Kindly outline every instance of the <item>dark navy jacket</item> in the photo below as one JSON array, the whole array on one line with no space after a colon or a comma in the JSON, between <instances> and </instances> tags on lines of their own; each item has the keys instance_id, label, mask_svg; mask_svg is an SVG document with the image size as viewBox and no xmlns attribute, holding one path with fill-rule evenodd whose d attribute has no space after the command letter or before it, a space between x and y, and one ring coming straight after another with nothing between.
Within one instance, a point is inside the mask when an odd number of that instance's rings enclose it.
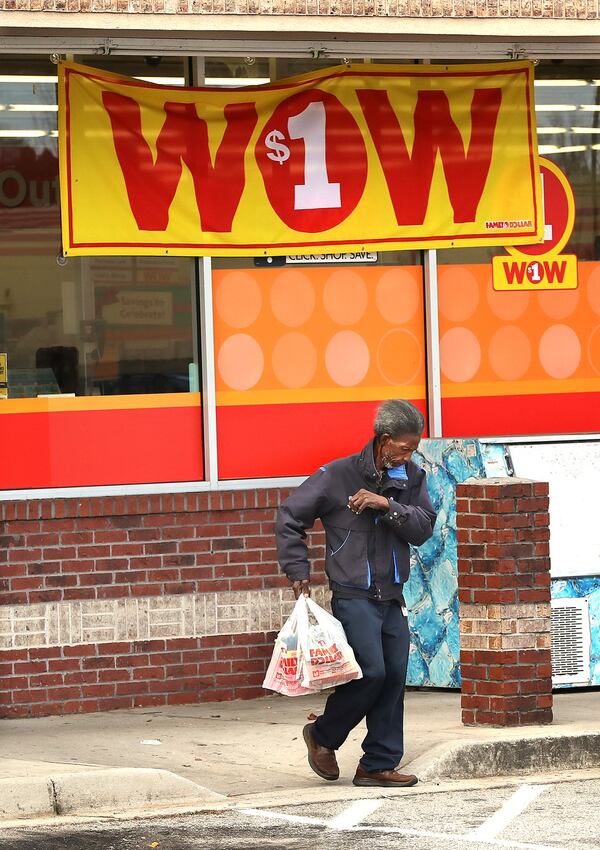
<instances>
[{"instance_id":1,"label":"dark navy jacket","mask_svg":"<svg viewBox=\"0 0 600 850\"><path fill-rule=\"evenodd\" d=\"M410 566L409 545L419 546L432 536L436 515L427 493L425 472L411 462L406 463L408 481L381 476L374 466L373 439L360 453L334 461L315 472L280 506L277 519L277 544L280 566L291 581L309 579L310 568L305 538L307 532L320 517L326 533L326 572L334 588L368 591L377 599L395 598L408 577ZM362 488L387 496L391 502L389 512L367 508L358 516L348 508L348 498Z\"/></svg>"}]
</instances>

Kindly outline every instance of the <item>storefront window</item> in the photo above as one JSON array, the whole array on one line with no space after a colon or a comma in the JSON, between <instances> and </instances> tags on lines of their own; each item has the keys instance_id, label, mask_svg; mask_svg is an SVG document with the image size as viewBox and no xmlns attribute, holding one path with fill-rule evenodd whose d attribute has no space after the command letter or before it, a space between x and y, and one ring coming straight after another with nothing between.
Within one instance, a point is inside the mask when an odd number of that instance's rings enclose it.
<instances>
[{"instance_id":1,"label":"storefront window","mask_svg":"<svg viewBox=\"0 0 600 850\"><path fill-rule=\"evenodd\" d=\"M184 258L118 258L104 257L62 260L60 242L56 86L56 67L39 63L34 75L30 61L12 62L4 57L0 62L0 227L1 239L0 350L8 354L9 398L35 397L40 394L111 395L138 393L185 392L198 389L198 364L194 353L193 260ZM155 77L159 68L143 65L138 60L124 69L113 62L110 69L130 73L151 72ZM179 59L177 68L162 74L170 82L183 83L183 65Z\"/></svg>"},{"instance_id":2,"label":"storefront window","mask_svg":"<svg viewBox=\"0 0 600 850\"><path fill-rule=\"evenodd\" d=\"M0 353L7 355L7 385L0 407L0 414L20 416L26 408L12 404L31 399L26 410L57 422L55 413L67 414L61 434L81 425L102 432L103 451L107 458L99 480L92 477L82 458L81 468L43 474L31 469L31 475L14 472L13 486L23 486L198 479L203 473L196 311L196 264L192 258L129 257L62 258L61 252L58 169L56 67L46 59L4 56L0 58ZM103 64L112 71L184 85L183 59L154 60L136 56L128 60L94 57L93 64ZM154 452L159 439L176 445L184 433L188 441L181 460L151 463L149 453L144 460L141 450ZM119 463L111 464L111 439L119 443L130 430L132 439L127 453L119 446ZM41 452L46 436L36 444ZM124 399L135 395L135 402Z\"/></svg>"},{"instance_id":3,"label":"storefront window","mask_svg":"<svg viewBox=\"0 0 600 850\"><path fill-rule=\"evenodd\" d=\"M295 258L219 259L213 260L213 282L219 471L220 478L245 478L304 475L341 454L355 452L371 431L374 409L381 400L401 396L410 399L426 413L426 392L422 270L419 252L404 252L345 256L350 262L322 262L316 257ZM243 442L235 436L244 433Z\"/></svg>"},{"instance_id":4,"label":"storefront window","mask_svg":"<svg viewBox=\"0 0 600 850\"><path fill-rule=\"evenodd\" d=\"M62 260L60 253L56 85L56 67L48 63L33 75L30 61L0 59L0 344L0 349L8 355L9 398L33 397L42 394L113 395L136 393L184 392L198 389L197 360L194 354L193 263L190 259L160 258L105 257ZM178 82L183 83L183 72L180 66Z\"/></svg>"},{"instance_id":5,"label":"storefront window","mask_svg":"<svg viewBox=\"0 0 600 850\"><path fill-rule=\"evenodd\" d=\"M383 399L404 394L426 412L426 394L422 264L420 252L371 253L367 259L355 254L346 262L330 254L326 263L313 256L297 260L291 257L221 258L212 259L219 478L226 479L305 475L337 455L354 452L371 430L374 408ZM205 80L211 86L271 81L340 65L341 59L261 58L247 62L222 58L205 60ZM237 437L242 431L246 437L241 443Z\"/></svg>"},{"instance_id":6,"label":"storefront window","mask_svg":"<svg viewBox=\"0 0 600 850\"><path fill-rule=\"evenodd\" d=\"M259 85L340 65L343 60L336 58L323 59L278 57L274 58L256 57L249 57L245 59L224 57L206 57L204 66L205 80L205 85L226 87L245 85ZM361 60L352 59L355 64Z\"/></svg>"},{"instance_id":7,"label":"storefront window","mask_svg":"<svg viewBox=\"0 0 600 850\"><path fill-rule=\"evenodd\" d=\"M541 63L536 69L536 110L539 152L556 163L567 176L575 194L576 214L574 231L564 252L576 254L580 262L600 259L600 246L598 224L599 209L598 184L600 141L600 63L564 60Z\"/></svg>"},{"instance_id":8,"label":"storefront window","mask_svg":"<svg viewBox=\"0 0 600 850\"><path fill-rule=\"evenodd\" d=\"M575 224L571 238L561 252L577 256L578 286L575 290L497 291L492 282L492 256L508 254L503 248L447 250L438 251L439 305L443 430L445 436L491 435L495 436L592 432L600 430L600 255L598 178L600 143L600 63L581 60L560 59L542 62L535 68L535 101L539 152L563 170L575 195Z\"/></svg>"},{"instance_id":9,"label":"storefront window","mask_svg":"<svg viewBox=\"0 0 600 850\"><path fill-rule=\"evenodd\" d=\"M197 292L202 263L196 259L172 257L61 257L57 147L56 68L46 57L0 57L0 354L7 354L8 385L0 404L0 426L4 443L23 449L18 463L3 471L4 488L199 480L204 476ZM403 395L427 410L426 350L421 252L397 252L323 262L313 258L212 258L218 473L220 480L304 475L338 454L354 451L370 428L374 408L382 399ZM578 290L547 292L498 292L492 286L491 259L505 248L438 250L443 436L563 433L600 430L600 237L597 177L600 146L600 63L555 59L536 66L536 110L540 153L559 165L571 182L576 200L575 228L565 252L578 256ZM203 62L204 81L211 86L255 85L338 65L341 59L206 57ZM173 57L79 56L77 61L115 72L179 86L191 79L192 60Z\"/></svg>"}]
</instances>

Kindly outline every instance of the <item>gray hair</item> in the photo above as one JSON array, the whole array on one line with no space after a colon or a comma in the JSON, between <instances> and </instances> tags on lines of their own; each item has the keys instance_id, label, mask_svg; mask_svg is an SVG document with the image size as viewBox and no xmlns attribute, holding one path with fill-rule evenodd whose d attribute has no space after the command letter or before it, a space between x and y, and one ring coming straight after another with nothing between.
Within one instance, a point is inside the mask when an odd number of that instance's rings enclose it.
<instances>
[{"instance_id":1,"label":"gray hair","mask_svg":"<svg viewBox=\"0 0 600 850\"><path fill-rule=\"evenodd\" d=\"M421 435L424 428L424 418L420 411L410 402L400 399L392 399L383 402L378 408L374 423L375 434L380 437L384 434L389 434L393 439L403 435Z\"/></svg>"}]
</instances>

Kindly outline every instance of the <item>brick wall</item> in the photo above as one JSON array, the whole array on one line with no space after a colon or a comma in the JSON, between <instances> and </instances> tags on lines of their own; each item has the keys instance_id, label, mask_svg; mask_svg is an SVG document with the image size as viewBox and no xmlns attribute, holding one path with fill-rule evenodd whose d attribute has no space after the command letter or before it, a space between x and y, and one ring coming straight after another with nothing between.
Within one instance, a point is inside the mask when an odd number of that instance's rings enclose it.
<instances>
[{"instance_id":1,"label":"brick wall","mask_svg":"<svg viewBox=\"0 0 600 850\"><path fill-rule=\"evenodd\" d=\"M512 18L595 19L599 17L599 0L0 0L0 10L18 10L72 12L111 12L185 14L291 15L396 17L417 18L448 17L457 18Z\"/></svg>"},{"instance_id":2,"label":"brick wall","mask_svg":"<svg viewBox=\"0 0 600 850\"><path fill-rule=\"evenodd\" d=\"M3 650L0 654L0 703L3 717L51 715L142 707L254 698L265 694L261 686L275 633L258 633L128 642L113 642L55 647Z\"/></svg>"},{"instance_id":3,"label":"brick wall","mask_svg":"<svg viewBox=\"0 0 600 850\"><path fill-rule=\"evenodd\" d=\"M458 582L460 627L461 695L462 716L464 724L520 725L552 722L550 570L548 484L510 479L462 484L457 487Z\"/></svg>"},{"instance_id":4,"label":"brick wall","mask_svg":"<svg viewBox=\"0 0 600 850\"><path fill-rule=\"evenodd\" d=\"M276 631L294 602L288 580L279 573L274 545L274 520L276 508L289 491L268 490L152 496L4 502L0 506L0 716L23 716L254 697L263 693L260 687ZM318 602L324 593L323 532L317 529L309 538Z\"/></svg>"}]
</instances>

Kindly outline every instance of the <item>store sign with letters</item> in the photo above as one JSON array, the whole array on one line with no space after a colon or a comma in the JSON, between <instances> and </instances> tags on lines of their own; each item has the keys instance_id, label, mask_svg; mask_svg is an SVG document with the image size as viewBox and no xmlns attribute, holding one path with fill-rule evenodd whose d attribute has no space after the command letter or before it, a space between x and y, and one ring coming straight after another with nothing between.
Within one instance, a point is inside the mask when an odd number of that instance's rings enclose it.
<instances>
[{"instance_id":1,"label":"store sign with letters","mask_svg":"<svg viewBox=\"0 0 600 850\"><path fill-rule=\"evenodd\" d=\"M112 325L171 325L173 320L172 294L168 292L152 291L120 290L115 295L115 303L109 304L103 308L103 319Z\"/></svg>"},{"instance_id":2,"label":"store sign with letters","mask_svg":"<svg viewBox=\"0 0 600 850\"><path fill-rule=\"evenodd\" d=\"M353 264L376 263L378 259L378 252L346 252L344 253L306 254L293 255L286 257L286 263L291 265L316 264Z\"/></svg>"},{"instance_id":3,"label":"store sign with letters","mask_svg":"<svg viewBox=\"0 0 600 850\"><path fill-rule=\"evenodd\" d=\"M556 164L545 157L540 157L540 167L543 187L544 229L544 241L533 244L508 247L509 256L501 255L492 258L492 274L493 288L499 291L560 290L575 290L578 285L577 255L561 253L571 237L575 220L575 201L572 188L566 176Z\"/></svg>"},{"instance_id":4,"label":"store sign with letters","mask_svg":"<svg viewBox=\"0 0 600 850\"><path fill-rule=\"evenodd\" d=\"M534 114L532 62L512 62L490 65L458 66L396 66L346 65L260 86L229 89L161 86L65 62L59 67L59 135L63 244L64 255L298 255L438 247L537 243L544 236Z\"/></svg>"}]
</instances>

